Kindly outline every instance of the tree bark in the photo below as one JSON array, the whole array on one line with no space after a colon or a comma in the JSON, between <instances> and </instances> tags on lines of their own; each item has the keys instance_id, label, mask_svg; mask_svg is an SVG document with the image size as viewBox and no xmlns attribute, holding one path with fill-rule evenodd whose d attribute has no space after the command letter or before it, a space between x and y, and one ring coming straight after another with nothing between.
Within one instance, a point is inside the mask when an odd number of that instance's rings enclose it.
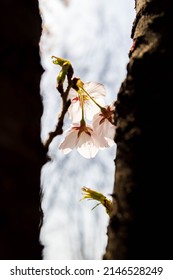
<instances>
[{"instance_id":1,"label":"tree bark","mask_svg":"<svg viewBox=\"0 0 173 280\"><path fill-rule=\"evenodd\" d=\"M39 225L41 221L40 200L40 173L41 167L44 161L44 153L40 139L40 121L42 113L42 104L40 96L40 80L42 72L42 68L40 64L39 49L39 43L41 32L41 20L38 8L38 2L34 0L25 1L21 0L1 0L1 14L0 18L1 34L0 43L1 61L0 81L1 93L0 128L1 126L0 149L1 160L0 165L0 259L42 259L41 253L42 247L39 242Z\"/></svg>"},{"instance_id":2,"label":"tree bark","mask_svg":"<svg viewBox=\"0 0 173 280\"><path fill-rule=\"evenodd\" d=\"M121 86L117 100L117 127L115 140L117 144L117 153L115 163L116 164L114 194L113 193L114 208L108 228L108 244L103 259L173 259L172 196L172 171L173 167L172 162L173 157L172 114L173 57L173 34L172 30L173 22L172 1L152 0L136 0L136 17L132 29L133 46L129 54L130 58L127 68L127 76Z\"/></svg>"}]
</instances>

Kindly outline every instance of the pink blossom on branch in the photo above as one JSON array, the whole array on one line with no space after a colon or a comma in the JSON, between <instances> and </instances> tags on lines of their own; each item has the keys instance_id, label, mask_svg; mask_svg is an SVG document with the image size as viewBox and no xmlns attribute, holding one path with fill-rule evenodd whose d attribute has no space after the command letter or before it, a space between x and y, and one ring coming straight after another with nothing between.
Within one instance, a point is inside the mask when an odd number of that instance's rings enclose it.
<instances>
[{"instance_id":1,"label":"pink blossom on branch","mask_svg":"<svg viewBox=\"0 0 173 280\"><path fill-rule=\"evenodd\" d=\"M112 105L109 106L107 106L104 108L98 113L94 115L92 124L93 128L93 130L102 141L106 141L106 142L109 148L115 144L114 140L115 134L115 125L113 124L114 120L115 107Z\"/></svg>"},{"instance_id":2,"label":"pink blossom on branch","mask_svg":"<svg viewBox=\"0 0 173 280\"><path fill-rule=\"evenodd\" d=\"M70 120L71 118L73 123L74 122L80 122L80 121L82 117L82 105L84 108L85 116L87 120L92 120L93 116L100 111L100 109L93 101L93 100L101 106L105 106L104 98L106 94L105 88L102 84L94 82L90 82L84 83L80 82L83 84L83 87L79 88L79 91L75 91L72 87L69 93L69 97L71 100L71 104L68 110ZM88 92L89 96L85 93Z\"/></svg>"},{"instance_id":3,"label":"pink blossom on branch","mask_svg":"<svg viewBox=\"0 0 173 280\"><path fill-rule=\"evenodd\" d=\"M108 147L108 146L104 139L98 139L100 138L96 135L91 126L86 126L84 123L83 125L79 124L73 124L66 132L66 136L65 138L60 145L59 148L64 154L69 154L67 153L71 152L75 147L79 153L84 157L89 159L95 157L100 148L101 149Z\"/></svg>"}]
</instances>

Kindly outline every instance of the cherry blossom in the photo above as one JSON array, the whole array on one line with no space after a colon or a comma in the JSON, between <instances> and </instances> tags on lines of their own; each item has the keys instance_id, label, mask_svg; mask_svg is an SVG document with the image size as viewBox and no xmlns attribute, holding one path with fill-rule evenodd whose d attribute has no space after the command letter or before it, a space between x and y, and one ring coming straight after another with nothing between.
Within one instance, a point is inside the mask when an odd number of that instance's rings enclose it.
<instances>
[{"instance_id":1,"label":"cherry blossom","mask_svg":"<svg viewBox=\"0 0 173 280\"><path fill-rule=\"evenodd\" d=\"M95 157L100 148L102 149L108 146L106 142L99 139L100 138L96 135L91 126L86 126L84 122L83 124L73 124L66 132L66 136L65 138L60 145L59 148L64 154L69 154L67 153L71 152L75 147L79 153L84 157L89 159Z\"/></svg>"},{"instance_id":2,"label":"cherry blossom","mask_svg":"<svg viewBox=\"0 0 173 280\"><path fill-rule=\"evenodd\" d=\"M114 145L115 144L114 140L115 132L115 126L113 123L114 113L115 109L114 106L110 105L111 106L107 106L104 108L98 113L93 117L93 121L92 124L94 132L95 132L101 141L102 138L102 141L106 141L108 146L110 147Z\"/></svg>"},{"instance_id":3,"label":"cherry blossom","mask_svg":"<svg viewBox=\"0 0 173 280\"><path fill-rule=\"evenodd\" d=\"M98 113L101 107L105 105L104 98L106 94L105 88L102 84L94 82L90 82L84 83L79 79L80 82L78 84L78 90L74 90L72 87L69 93L69 97L71 100L71 104L68 111L69 115L69 118L72 119L72 122L80 122L80 121L82 117L82 107L84 108L85 118L89 120L92 120L93 116L97 113Z\"/></svg>"}]
</instances>

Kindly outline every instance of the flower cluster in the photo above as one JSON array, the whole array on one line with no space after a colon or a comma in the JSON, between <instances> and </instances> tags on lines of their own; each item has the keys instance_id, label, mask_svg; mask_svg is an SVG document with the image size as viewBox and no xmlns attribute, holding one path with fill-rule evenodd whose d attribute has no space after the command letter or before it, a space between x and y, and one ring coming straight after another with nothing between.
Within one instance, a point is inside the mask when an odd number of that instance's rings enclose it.
<instances>
[{"instance_id":1,"label":"flower cluster","mask_svg":"<svg viewBox=\"0 0 173 280\"><path fill-rule=\"evenodd\" d=\"M50 142L58 135L62 135L64 119L67 112L70 122L71 120L71 125L65 132L66 136L60 144L59 149L65 154L67 154L75 148L82 156L89 159L95 157L98 151L112 146L116 143L114 142L115 132L115 105L105 105L105 100L106 92L104 87L101 83L91 82L83 83L80 78L73 77L73 68L69 60L53 56L52 55L53 63L61 67L61 69L57 77L57 85L56 87L60 94L62 99L62 108L55 131L49 133L49 136L45 144L48 149ZM98 202L93 209L99 205L103 205L108 215L110 215L112 211L112 201L106 197L101 193L83 186L82 191L83 196L81 200L87 199L94 200ZM66 88L64 91L64 82L67 82Z\"/></svg>"},{"instance_id":2,"label":"flower cluster","mask_svg":"<svg viewBox=\"0 0 173 280\"><path fill-rule=\"evenodd\" d=\"M75 148L83 157L87 158L91 158L95 157L98 151L105 148L110 147L114 145L115 128L114 121L114 117L115 109L113 105L105 106L105 102L104 99L106 95L105 89L103 85L98 83L92 82L83 83L79 78L73 78L70 91L68 96L71 101L68 111L68 115L71 122L70 128L65 131L66 135L64 139L60 144L59 148L64 154L68 154L70 152Z\"/></svg>"}]
</instances>

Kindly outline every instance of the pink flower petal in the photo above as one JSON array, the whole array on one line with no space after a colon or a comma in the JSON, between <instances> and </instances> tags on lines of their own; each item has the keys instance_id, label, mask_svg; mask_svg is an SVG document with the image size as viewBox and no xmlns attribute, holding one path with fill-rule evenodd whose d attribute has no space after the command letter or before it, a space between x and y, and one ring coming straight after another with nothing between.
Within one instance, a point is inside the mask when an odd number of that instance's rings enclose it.
<instances>
[{"instance_id":1,"label":"pink flower petal","mask_svg":"<svg viewBox=\"0 0 173 280\"><path fill-rule=\"evenodd\" d=\"M115 126L102 115L102 113L99 113L95 115L93 119L93 129L96 134L99 138L101 142L101 138L104 144L103 138L106 141L108 146L110 147L114 145L115 144L114 140L115 132Z\"/></svg>"},{"instance_id":2,"label":"pink flower petal","mask_svg":"<svg viewBox=\"0 0 173 280\"><path fill-rule=\"evenodd\" d=\"M106 92L105 88L102 84L94 82L88 82L84 84L84 88L91 96L95 98L104 97L106 96Z\"/></svg>"},{"instance_id":3,"label":"pink flower petal","mask_svg":"<svg viewBox=\"0 0 173 280\"><path fill-rule=\"evenodd\" d=\"M64 154L67 154L72 151L75 147L77 142L78 136L78 130L73 128L71 128L68 132L65 138L60 145L59 148Z\"/></svg>"},{"instance_id":4,"label":"pink flower petal","mask_svg":"<svg viewBox=\"0 0 173 280\"><path fill-rule=\"evenodd\" d=\"M78 101L72 102L68 109L69 119L71 119L73 123L77 123L80 122L80 121L82 117L82 112L79 100Z\"/></svg>"},{"instance_id":5,"label":"pink flower petal","mask_svg":"<svg viewBox=\"0 0 173 280\"><path fill-rule=\"evenodd\" d=\"M78 142L76 146L77 151L84 157L89 159L95 157L99 149L99 144L93 137L89 135L85 132L82 132L79 138Z\"/></svg>"},{"instance_id":6,"label":"pink flower petal","mask_svg":"<svg viewBox=\"0 0 173 280\"><path fill-rule=\"evenodd\" d=\"M86 82L83 87L88 93L100 106L104 106L105 105L104 98L106 94L106 93L105 89L103 85L95 82ZM68 110L70 120L71 118L73 122L80 122L82 114L82 112L80 100L80 95L73 89L71 89L69 93L69 97L71 100L71 104ZM100 109L88 96L81 88L81 94L85 97L84 100L84 110L85 116L88 120L92 120L93 116L97 113L98 113Z\"/></svg>"},{"instance_id":7,"label":"pink flower petal","mask_svg":"<svg viewBox=\"0 0 173 280\"><path fill-rule=\"evenodd\" d=\"M77 96L77 92L72 88L71 88L68 95L69 99L72 99L76 97Z\"/></svg>"}]
</instances>

